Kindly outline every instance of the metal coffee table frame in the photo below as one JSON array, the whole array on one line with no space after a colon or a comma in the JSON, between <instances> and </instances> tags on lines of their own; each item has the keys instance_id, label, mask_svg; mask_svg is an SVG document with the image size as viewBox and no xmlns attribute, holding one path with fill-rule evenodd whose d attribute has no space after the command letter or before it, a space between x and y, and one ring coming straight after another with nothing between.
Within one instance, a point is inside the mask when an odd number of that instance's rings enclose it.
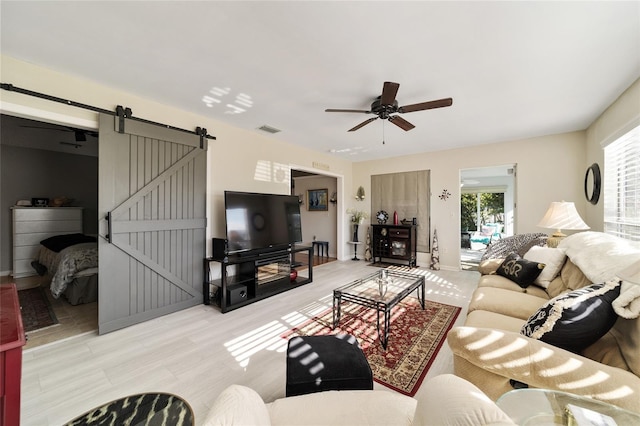
<instances>
[{"instance_id":1,"label":"metal coffee table frame","mask_svg":"<svg viewBox=\"0 0 640 426\"><path fill-rule=\"evenodd\" d=\"M376 310L377 330L382 346L386 351L392 309L401 301L416 290L423 311L425 308L425 280L424 276L390 270L387 270L388 276L393 279L393 284L388 290L384 297L380 296L376 279L381 277L382 270L381 270L333 290L333 330L338 326L341 316L341 305L343 301L353 303ZM382 334L380 327L380 316L382 312L384 319Z\"/></svg>"}]
</instances>

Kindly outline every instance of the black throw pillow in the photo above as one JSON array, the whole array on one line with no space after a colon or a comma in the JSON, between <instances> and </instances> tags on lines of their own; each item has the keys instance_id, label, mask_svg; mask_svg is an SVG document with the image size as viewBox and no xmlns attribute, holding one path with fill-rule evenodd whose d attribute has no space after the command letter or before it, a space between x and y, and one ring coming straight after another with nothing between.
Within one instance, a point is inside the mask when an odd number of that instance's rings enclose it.
<instances>
[{"instance_id":1,"label":"black throw pillow","mask_svg":"<svg viewBox=\"0 0 640 426\"><path fill-rule=\"evenodd\" d=\"M74 234L66 234L53 236L41 241L40 240L40 244L49 249L55 252L59 252L64 249L70 246L83 243L97 242L97 238L79 233Z\"/></svg>"},{"instance_id":2,"label":"black throw pillow","mask_svg":"<svg viewBox=\"0 0 640 426\"><path fill-rule=\"evenodd\" d=\"M618 317L611 304L620 294L620 281L610 281L606 283L595 284L560 295L550 300L529 318L521 330L521 334L573 352L579 353L602 337L611 329Z\"/></svg>"},{"instance_id":3,"label":"black throw pillow","mask_svg":"<svg viewBox=\"0 0 640 426\"><path fill-rule=\"evenodd\" d=\"M497 274L507 278L516 283L521 287L525 288L532 284L540 274L544 268L546 264L530 261L522 258L516 253L510 253L505 259L496 272Z\"/></svg>"}]
</instances>

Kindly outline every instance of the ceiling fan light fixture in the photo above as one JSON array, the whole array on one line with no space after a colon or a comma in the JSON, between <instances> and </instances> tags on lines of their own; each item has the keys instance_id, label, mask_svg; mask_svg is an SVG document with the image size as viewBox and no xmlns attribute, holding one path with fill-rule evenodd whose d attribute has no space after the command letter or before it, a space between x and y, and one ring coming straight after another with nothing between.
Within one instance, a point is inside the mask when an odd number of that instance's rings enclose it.
<instances>
[{"instance_id":1,"label":"ceiling fan light fixture","mask_svg":"<svg viewBox=\"0 0 640 426\"><path fill-rule=\"evenodd\" d=\"M396 97L399 87L399 83L389 82L385 82L383 86L382 94L372 102L370 110L340 109L325 109L325 112L337 112L376 114L376 116L363 122L348 130L350 132L357 130L378 118L389 121L406 131L413 129L416 126L396 114L400 114L451 106L453 102L452 98L447 98L403 106L399 106Z\"/></svg>"}]
</instances>

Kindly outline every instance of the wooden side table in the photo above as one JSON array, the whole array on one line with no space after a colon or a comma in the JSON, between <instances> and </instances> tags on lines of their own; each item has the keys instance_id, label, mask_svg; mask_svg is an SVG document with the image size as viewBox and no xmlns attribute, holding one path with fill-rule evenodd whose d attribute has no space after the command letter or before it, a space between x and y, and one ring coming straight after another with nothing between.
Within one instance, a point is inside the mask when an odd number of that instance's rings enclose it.
<instances>
[{"instance_id":1,"label":"wooden side table","mask_svg":"<svg viewBox=\"0 0 640 426\"><path fill-rule=\"evenodd\" d=\"M325 255L325 248L326 250L326 255L328 258L329 254L329 242L327 241L313 241L312 244L314 253L317 247L317 255L320 256L324 257Z\"/></svg>"}]
</instances>

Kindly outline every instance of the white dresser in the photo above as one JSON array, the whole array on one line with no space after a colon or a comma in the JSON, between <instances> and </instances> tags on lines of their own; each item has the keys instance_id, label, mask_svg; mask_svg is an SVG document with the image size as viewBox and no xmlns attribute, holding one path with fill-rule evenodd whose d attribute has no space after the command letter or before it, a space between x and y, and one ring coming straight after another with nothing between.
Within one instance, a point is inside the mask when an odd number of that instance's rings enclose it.
<instances>
[{"instance_id":1,"label":"white dresser","mask_svg":"<svg viewBox=\"0 0 640 426\"><path fill-rule=\"evenodd\" d=\"M30 263L37 259L41 241L55 235L78 233L83 233L82 218L82 207L21 207L15 206L11 208L13 212L13 277L16 278L37 275Z\"/></svg>"}]
</instances>

